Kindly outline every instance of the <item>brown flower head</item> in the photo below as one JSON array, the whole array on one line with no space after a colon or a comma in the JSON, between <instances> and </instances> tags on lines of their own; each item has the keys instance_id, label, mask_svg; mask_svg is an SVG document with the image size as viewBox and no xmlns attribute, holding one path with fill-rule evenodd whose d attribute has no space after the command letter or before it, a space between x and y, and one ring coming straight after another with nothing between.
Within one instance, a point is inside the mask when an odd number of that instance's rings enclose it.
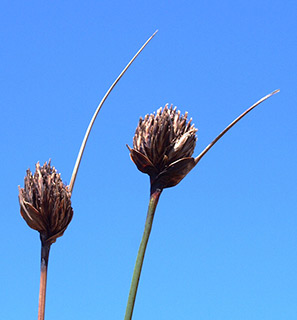
<instances>
[{"instance_id":1,"label":"brown flower head","mask_svg":"<svg viewBox=\"0 0 297 320\"><path fill-rule=\"evenodd\" d=\"M169 109L167 104L163 109L159 109L156 114L146 115L144 119L140 118L133 140L133 150L128 146L131 158L141 172L146 173L150 176L151 186L153 189L157 188L161 189L171 187L177 185L189 172L195 165L195 161L192 157L197 139L196 134L197 130L191 122L192 120L187 121L187 113L184 115L171 106Z\"/></svg>"},{"instance_id":2,"label":"brown flower head","mask_svg":"<svg viewBox=\"0 0 297 320\"><path fill-rule=\"evenodd\" d=\"M27 174L24 180L24 188L19 188L19 193L20 211L22 216L29 226L39 232L42 243L50 245L55 242L58 237L62 236L73 216L73 210L71 206L71 194L66 185L62 181L60 176L57 172L55 168L50 166L50 160L47 165L46 162L41 168L39 162L36 165L36 170L33 176L29 169L27 170Z\"/></svg>"}]
</instances>

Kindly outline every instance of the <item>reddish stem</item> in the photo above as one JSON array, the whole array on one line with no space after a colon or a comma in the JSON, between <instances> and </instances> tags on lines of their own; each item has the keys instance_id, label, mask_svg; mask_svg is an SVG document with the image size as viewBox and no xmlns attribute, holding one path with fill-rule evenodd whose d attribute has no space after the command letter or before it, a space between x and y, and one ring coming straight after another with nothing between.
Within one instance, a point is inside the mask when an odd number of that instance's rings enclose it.
<instances>
[{"instance_id":1,"label":"reddish stem","mask_svg":"<svg viewBox=\"0 0 297 320\"><path fill-rule=\"evenodd\" d=\"M49 259L50 245L42 243L41 252L41 264L40 285L39 297L38 316L38 320L44 320L45 310L46 289L47 279L48 259Z\"/></svg>"}]
</instances>

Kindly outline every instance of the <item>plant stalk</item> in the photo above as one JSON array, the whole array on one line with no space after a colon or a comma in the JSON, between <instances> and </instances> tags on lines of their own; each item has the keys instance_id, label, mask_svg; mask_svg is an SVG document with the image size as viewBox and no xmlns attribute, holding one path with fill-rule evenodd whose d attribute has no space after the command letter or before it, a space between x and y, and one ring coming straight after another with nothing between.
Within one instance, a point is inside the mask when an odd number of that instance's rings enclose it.
<instances>
[{"instance_id":1,"label":"plant stalk","mask_svg":"<svg viewBox=\"0 0 297 320\"><path fill-rule=\"evenodd\" d=\"M140 277L143 263L147 245L149 238L153 222L155 212L158 202L160 196L162 191L161 189L156 189L151 191L151 193L145 225L143 236L140 245L134 269L129 295L127 304L125 317L124 320L131 320L133 312L137 291Z\"/></svg>"},{"instance_id":2,"label":"plant stalk","mask_svg":"<svg viewBox=\"0 0 297 320\"><path fill-rule=\"evenodd\" d=\"M38 320L44 320L45 310L46 289L47 281L47 275L48 263L50 248L50 244L44 244L42 241L41 254L41 263L40 284L39 298L38 315Z\"/></svg>"}]
</instances>

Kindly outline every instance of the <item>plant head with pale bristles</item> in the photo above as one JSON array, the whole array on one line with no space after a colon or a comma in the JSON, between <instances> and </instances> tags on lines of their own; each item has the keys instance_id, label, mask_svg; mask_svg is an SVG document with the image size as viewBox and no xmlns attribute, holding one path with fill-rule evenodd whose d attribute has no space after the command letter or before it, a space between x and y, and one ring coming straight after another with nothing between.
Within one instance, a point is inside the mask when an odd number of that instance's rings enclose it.
<instances>
[{"instance_id":1,"label":"plant head with pale bristles","mask_svg":"<svg viewBox=\"0 0 297 320\"><path fill-rule=\"evenodd\" d=\"M191 122L192 118L188 121L186 112L183 116L176 108L166 106L162 109L161 107L156 114L146 115L144 119L140 118L133 140L133 149L128 146L131 158L141 172L146 173L150 176L151 184L151 188L155 189L157 188L162 189L175 186L180 182L195 165L195 160L191 157L194 151L197 139L196 134L197 130Z\"/></svg>"}]
</instances>

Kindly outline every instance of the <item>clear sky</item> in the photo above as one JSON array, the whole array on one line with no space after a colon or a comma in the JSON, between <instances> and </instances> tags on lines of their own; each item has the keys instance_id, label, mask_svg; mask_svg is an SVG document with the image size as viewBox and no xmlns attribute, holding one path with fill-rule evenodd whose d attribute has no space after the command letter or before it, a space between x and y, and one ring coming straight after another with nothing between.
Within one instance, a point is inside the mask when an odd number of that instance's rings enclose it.
<instances>
[{"instance_id":1,"label":"clear sky","mask_svg":"<svg viewBox=\"0 0 297 320\"><path fill-rule=\"evenodd\" d=\"M121 80L106 102L97 119L85 151L72 196L74 217L63 237L51 246L46 309L46 319L117 319L123 319L135 260L144 225L149 195L149 178L138 171L130 159L126 144L130 145L140 116L153 112L167 103L175 105L183 112L188 111L198 129L198 141L194 155L198 154L230 122L248 107L268 93L278 88L282 91L266 101L238 124L213 148L178 186L164 191L160 199L144 263L133 319L208 320L295 320L297 316L297 151L297 88L297 4L296 0L245 1L4 1L0 2L0 21L1 155L0 276L0 320L37 319L40 258L39 234L28 227L19 212L17 185L22 186L27 167L33 170L37 161L43 163L50 158L65 182L69 183L76 157L87 126L101 98L123 68L149 36L158 28L158 33Z\"/></svg>"}]
</instances>

